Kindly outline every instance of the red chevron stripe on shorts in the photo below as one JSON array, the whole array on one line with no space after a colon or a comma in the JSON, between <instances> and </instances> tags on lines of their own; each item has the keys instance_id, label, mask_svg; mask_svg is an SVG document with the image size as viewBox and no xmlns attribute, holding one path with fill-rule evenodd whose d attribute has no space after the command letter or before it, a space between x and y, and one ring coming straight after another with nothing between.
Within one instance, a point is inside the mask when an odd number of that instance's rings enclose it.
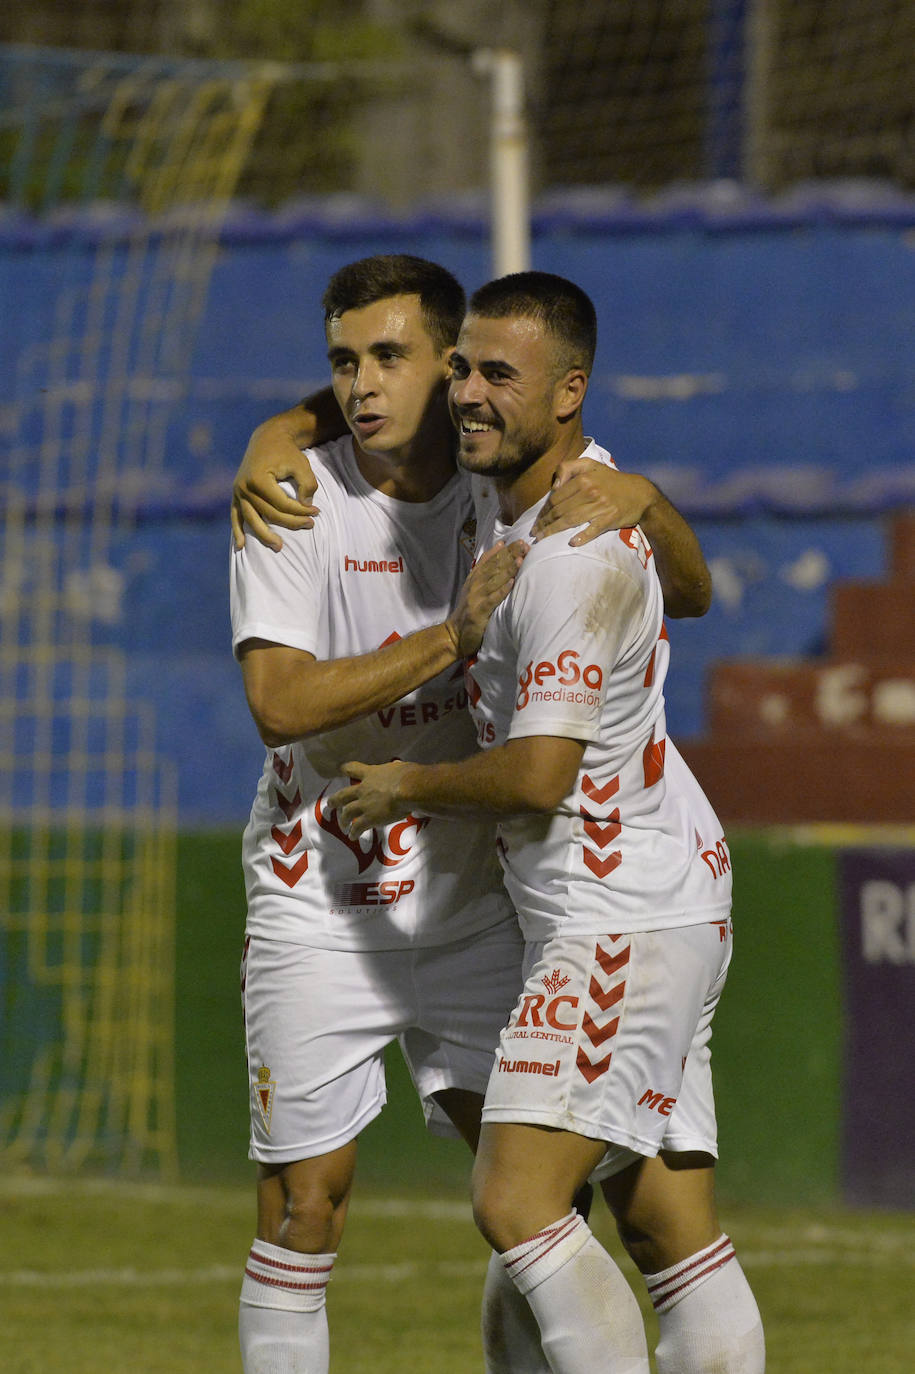
<instances>
[{"instance_id":1,"label":"red chevron stripe on shorts","mask_svg":"<svg viewBox=\"0 0 915 1374\"><path fill-rule=\"evenodd\" d=\"M582 1032L596 1049L601 1051L611 1045L607 1053L599 1059L591 1060L584 1044L579 1045L576 1057L576 1067L590 1084L609 1070L612 1055L612 1044L619 1027L620 1015L607 1016L608 1011L623 1001L626 983L625 975L630 955L629 943L613 955L599 944L595 944L595 962L598 969L591 976L588 995L596 1016L586 1007L582 1021ZM601 981L601 974L609 983L609 987Z\"/></svg>"},{"instance_id":2,"label":"red chevron stripe on shorts","mask_svg":"<svg viewBox=\"0 0 915 1374\"><path fill-rule=\"evenodd\" d=\"M630 945L626 944L616 955L604 950L599 943L595 950L595 959L604 973L608 977L614 975L629 962L630 954ZM611 936L611 939L620 938Z\"/></svg>"}]
</instances>

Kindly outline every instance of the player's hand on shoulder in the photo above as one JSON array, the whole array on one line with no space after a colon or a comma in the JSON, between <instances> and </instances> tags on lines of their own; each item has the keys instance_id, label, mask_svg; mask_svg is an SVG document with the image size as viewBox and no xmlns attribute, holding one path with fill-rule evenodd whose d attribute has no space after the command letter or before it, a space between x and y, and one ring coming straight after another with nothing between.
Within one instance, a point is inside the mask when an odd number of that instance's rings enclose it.
<instances>
[{"instance_id":1,"label":"player's hand on shoulder","mask_svg":"<svg viewBox=\"0 0 915 1374\"><path fill-rule=\"evenodd\" d=\"M529 546L523 541L516 541L509 545L499 542L476 562L462 588L455 610L445 623L453 639L457 656L463 658L470 657L478 651L489 619L493 611L509 594Z\"/></svg>"},{"instance_id":2,"label":"player's hand on shoulder","mask_svg":"<svg viewBox=\"0 0 915 1374\"><path fill-rule=\"evenodd\" d=\"M310 502L318 486L310 464L300 448L291 418L296 412L289 411L263 422L252 434L234 480L231 519L235 548L244 547L246 526L265 546L277 551L282 547L282 537L271 525L293 530L311 528L320 509ZM291 497L279 484L284 481L292 482L299 498Z\"/></svg>"},{"instance_id":3,"label":"player's hand on shoulder","mask_svg":"<svg viewBox=\"0 0 915 1374\"><path fill-rule=\"evenodd\" d=\"M625 473L593 459L577 458L559 464L548 500L540 511L532 531L535 538L540 539L586 524L569 542L573 546L580 546L609 531L637 525L660 493L650 480L639 474Z\"/></svg>"}]
</instances>

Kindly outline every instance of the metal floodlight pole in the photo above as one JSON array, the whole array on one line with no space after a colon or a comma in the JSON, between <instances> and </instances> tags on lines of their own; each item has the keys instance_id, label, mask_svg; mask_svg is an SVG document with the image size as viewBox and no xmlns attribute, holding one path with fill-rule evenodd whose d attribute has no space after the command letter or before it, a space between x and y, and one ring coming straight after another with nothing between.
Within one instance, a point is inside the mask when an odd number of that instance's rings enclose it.
<instances>
[{"instance_id":1,"label":"metal floodlight pole","mask_svg":"<svg viewBox=\"0 0 915 1374\"><path fill-rule=\"evenodd\" d=\"M495 277L530 268L530 212L527 135L524 110L524 70L521 54L508 50L483 49L473 53L473 68L479 74L489 76L491 96L490 141L490 188L492 235L492 266Z\"/></svg>"}]
</instances>

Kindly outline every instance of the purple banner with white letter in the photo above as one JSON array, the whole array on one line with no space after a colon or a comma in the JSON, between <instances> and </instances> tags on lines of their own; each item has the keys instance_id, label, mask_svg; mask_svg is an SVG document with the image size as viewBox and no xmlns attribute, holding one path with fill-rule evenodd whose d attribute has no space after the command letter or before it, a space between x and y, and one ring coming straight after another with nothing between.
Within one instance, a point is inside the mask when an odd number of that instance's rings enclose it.
<instances>
[{"instance_id":1,"label":"purple banner with white letter","mask_svg":"<svg viewBox=\"0 0 915 1374\"><path fill-rule=\"evenodd\" d=\"M915 850L848 850L839 855L845 978L845 1043L843 1073L842 1187L847 1202L865 1205L915 1207Z\"/></svg>"}]
</instances>

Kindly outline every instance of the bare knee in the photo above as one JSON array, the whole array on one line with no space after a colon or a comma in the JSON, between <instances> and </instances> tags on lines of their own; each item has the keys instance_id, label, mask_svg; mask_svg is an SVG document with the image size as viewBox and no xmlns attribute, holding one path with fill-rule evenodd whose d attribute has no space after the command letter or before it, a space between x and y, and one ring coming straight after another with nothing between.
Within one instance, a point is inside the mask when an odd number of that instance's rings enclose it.
<instances>
[{"instance_id":1,"label":"bare knee","mask_svg":"<svg viewBox=\"0 0 915 1374\"><path fill-rule=\"evenodd\" d=\"M473 1174L473 1208L476 1224L490 1245L501 1254L546 1229L571 1211L573 1198L603 1151L603 1145L568 1133L516 1123L507 1123L494 1127L484 1126Z\"/></svg>"},{"instance_id":2,"label":"bare knee","mask_svg":"<svg viewBox=\"0 0 915 1374\"><path fill-rule=\"evenodd\" d=\"M275 1167L261 1166L258 1181L258 1236L263 1240L300 1253L330 1253L336 1251L341 1237L351 1189L355 1156L346 1148L315 1160L300 1161Z\"/></svg>"},{"instance_id":3,"label":"bare knee","mask_svg":"<svg viewBox=\"0 0 915 1374\"><path fill-rule=\"evenodd\" d=\"M472 1192L473 1216L478 1229L491 1247L500 1253L512 1248L534 1232L525 1229L524 1217L525 1211L511 1189L498 1186L495 1180L488 1177L479 1178L475 1171Z\"/></svg>"},{"instance_id":4,"label":"bare knee","mask_svg":"<svg viewBox=\"0 0 915 1374\"><path fill-rule=\"evenodd\" d=\"M605 1198L614 1216L621 1243L642 1273L656 1273L688 1257L713 1242L720 1234L714 1196L714 1160L698 1152L675 1154L665 1152L654 1159L645 1159L603 1183Z\"/></svg>"},{"instance_id":5,"label":"bare knee","mask_svg":"<svg viewBox=\"0 0 915 1374\"><path fill-rule=\"evenodd\" d=\"M641 1273L657 1273L676 1261L670 1259L671 1250L669 1242L659 1230L652 1234L643 1231L621 1220L617 1220L616 1227L619 1238L623 1246Z\"/></svg>"}]
</instances>

